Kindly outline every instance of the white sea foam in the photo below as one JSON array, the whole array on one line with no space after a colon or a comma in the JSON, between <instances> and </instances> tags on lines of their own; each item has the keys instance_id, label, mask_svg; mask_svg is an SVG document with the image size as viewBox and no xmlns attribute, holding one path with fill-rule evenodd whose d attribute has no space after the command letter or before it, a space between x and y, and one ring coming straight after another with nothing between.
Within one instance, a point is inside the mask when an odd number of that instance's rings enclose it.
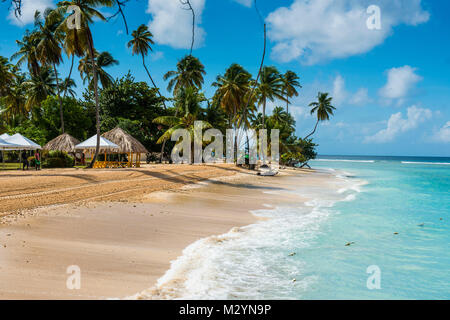
<instances>
[{"instance_id":1,"label":"white sea foam","mask_svg":"<svg viewBox=\"0 0 450 320\"><path fill-rule=\"evenodd\" d=\"M377 162L374 160L359 160L341 159L316 159L311 161L311 162L315 161L326 162L347 162L364 163L373 163Z\"/></svg>"},{"instance_id":2,"label":"white sea foam","mask_svg":"<svg viewBox=\"0 0 450 320\"><path fill-rule=\"evenodd\" d=\"M331 189L327 191L322 188L318 190L300 185L298 191L302 196L306 194L311 200L303 204L299 203L294 206L275 207L252 212L255 216L270 218L246 227L232 229L229 233L219 236L214 236L197 241L185 249L180 257L171 263L171 267L158 281L155 287L131 297L133 299L175 299L179 298L186 299L292 299L292 289L297 293L304 292L317 282L318 278L305 272L305 263L299 254L293 257L288 255L292 252L300 252L310 246L320 233L322 225L334 211L330 209L338 201L353 201L356 196L355 185L362 182L355 179L336 179L336 187L342 190L342 196Z\"/></svg>"},{"instance_id":3,"label":"white sea foam","mask_svg":"<svg viewBox=\"0 0 450 320\"><path fill-rule=\"evenodd\" d=\"M400 163L404 164L408 164L425 165L450 165L450 163L430 162L415 162L403 161Z\"/></svg>"}]
</instances>

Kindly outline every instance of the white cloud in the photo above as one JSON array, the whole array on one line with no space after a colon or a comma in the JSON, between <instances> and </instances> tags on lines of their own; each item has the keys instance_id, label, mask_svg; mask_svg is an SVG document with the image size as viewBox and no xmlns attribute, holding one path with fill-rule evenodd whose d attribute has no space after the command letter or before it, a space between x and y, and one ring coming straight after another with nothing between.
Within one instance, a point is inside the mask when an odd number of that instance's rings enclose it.
<instances>
[{"instance_id":1,"label":"white cloud","mask_svg":"<svg viewBox=\"0 0 450 320\"><path fill-rule=\"evenodd\" d=\"M239 3L247 7L251 7L253 2L253 0L232 0Z\"/></svg>"},{"instance_id":2,"label":"white cloud","mask_svg":"<svg viewBox=\"0 0 450 320\"><path fill-rule=\"evenodd\" d=\"M367 8L373 4L373 0L294 0L291 6L278 8L267 17L270 39L275 42L271 57L281 62L287 62L297 59L306 64L313 64L323 61L365 53L384 42L387 37L392 35L394 27L401 24L416 25L428 21L430 14L422 9L421 0L379 0L375 2L381 9L381 30L369 30L366 23L370 16L367 12Z\"/></svg>"},{"instance_id":3,"label":"white cloud","mask_svg":"<svg viewBox=\"0 0 450 320\"><path fill-rule=\"evenodd\" d=\"M393 68L387 71L387 77L388 77L386 85L380 89L379 93L382 97L391 101L395 99L399 99L398 102L402 103L403 99L407 97L410 92L418 82L422 80L423 78L415 73L416 70L417 69L407 65L402 67L397 68Z\"/></svg>"},{"instance_id":4,"label":"white cloud","mask_svg":"<svg viewBox=\"0 0 450 320\"><path fill-rule=\"evenodd\" d=\"M186 49L190 48L192 36L192 13L188 10L177 0L149 0L148 3L147 13L152 14L152 19L149 23L149 30L154 34L154 39L157 43L170 46L179 49ZM205 38L205 32L203 28L199 27L201 23L203 10L204 10L205 0L190 0L196 16L195 37L195 48L202 46Z\"/></svg>"},{"instance_id":5,"label":"white cloud","mask_svg":"<svg viewBox=\"0 0 450 320\"><path fill-rule=\"evenodd\" d=\"M156 61L160 60L164 58L164 52L160 51L156 51L152 53L151 54L150 56L152 61Z\"/></svg>"},{"instance_id":6,"label":"white cloud","mask_svg":"<svg viewBox=\"0 0 450 320\"><path fill-rule=\"evenodd\" d=\"M46 8L54 7L52 0L22 0L21 16L17 19L14 12L14 7L12 6L9 14L7 18L11 23L21 27L34 22L34 16L36 11L44 12Z\"/></svg>"},{"instance_id":7,"label":"white cloud","mask_svg":"<svg viewBox=\"0 0 450 320\"><path fill-rule=\"evenodd\" d=\"M449 143L450 143L450 121L449 121L435 134L434 139L435 140L440 142Z\"/></svg>"},{"instance_id":8,"label":"white cloud","mask_svg":"<svg viewBox=\"0 0 450 320\"><path fill-rule=\"evenodd\" d=\"M368 89L366 88L360 88L353 96L350 100L350 102L351 104L360 106L365 104L371 101L368 94Z\"/></svg>"},{"instance_id":9,"label":"white cloud","mask_svg":"<svg viewBox=\"0 0 450 320\"><path fill-rule=\"evenodd\" d=\"M396 113L391 116L387 124L387 128L380 131L374 135L365 138L365 142L383 143L393 141L399 134L404 133L413 129L417 128L419 125L432 117L432 111L428 109L420 108L412 106L407 109L407 117L403 119L403 116L401 112Z\"/></svg>"},{"instance_id":10,"label":"white cloud","mask_svg":"<svg viewBox=\"0 0 450 320\"><path fill-rule=\"evenodd\" d=\"M346 100L348 94L345 90L345 81L341 75L337 75L333 83L333 99L336 104L340 104Z\"/></svg>"},{"instance_id":11,"label":"white cloud","mask_svg":"<svg viewBox=\"0 0 450 320\"><path fill-rule=\"evenodd\" d=\"M347 103L352 105L356 105L360 106L371 101L368 95L368 88L360 88L357 92L353 94L347 91L344 78L338 74L333 82L333 92L332 96L333 98L333 102L338 106L344 104L342 103Z\"/></svg>"}]
</instances>

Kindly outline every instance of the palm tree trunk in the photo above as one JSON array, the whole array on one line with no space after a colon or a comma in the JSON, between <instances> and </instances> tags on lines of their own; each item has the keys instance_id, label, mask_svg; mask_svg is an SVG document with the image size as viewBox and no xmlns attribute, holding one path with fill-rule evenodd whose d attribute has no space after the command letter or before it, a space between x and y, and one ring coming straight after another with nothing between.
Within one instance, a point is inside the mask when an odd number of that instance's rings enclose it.
<instances>
[{"instance_id":1,"label":"palm tree trunk","mask_svg":"<svg viewBox=\"0 0 450 320\"><path fill-rule=\"evenodd\" d=\"M263 114L262 123L263 121L262 125L262 129L265 129L265 122L266 106L266 98L264 98L263 103Z\"/></svg>"},{"instance_id":2,"label":"palm tree trunk","mask_svg":"<svg viewBox=\"0 0 450 320\"><path fill-rule=\"evenodd\" d=\"M153 86L157 91L160 97L163 98L162 94L161 94L159 89L156 85L145 63L145 57L143 53L142 56L142 62L145 69L153 85ZM163 159L164 152L166 143L166 140L164 140L162 146L160 157L160 163L162 163ZM164 99L163 100L163 104L165 109L167 109Z\"/></svg>"},{"instance_id":3,"label":"palm tree trunk","mask_svg":"<svg viewBox=\"0 0 450 320\"><path fill-rule=\"evenodd\" d=\"M72 58L70 71L68 76L68 80L70 80L71 76L73 70L74 62L75 55L73 54L72 53ZM66 86L64 94L64 97L66 97L68 89L68 87Z\"/></svg>"},{"instance_id":4,"label":"palm tree trunk","mask_svg":"<svg viewBox=\"0 0 450 320\"><path fill-rule=\"evenodd\" d=\"M60 89L59 80L57 73L56 64L53 64L53 66L55 74L57 86L58 97L60 108L61 129L62 134L66 133L65 132L64 124L63 109L63 105L60 93Z\"/></svg>"},{"instance_id":5,"label":"palm tree trunk","mask_svg":"<svg viewBox=\"0 0 450 320\"><path fill-rule=\"evenodd\" d=\"M87 27L86 32L88 40L88 47L92 65L94 81L94 92L96 108L96 127L97 135L96 150L93 158L88 168L92 168L98 156L100 147L100 112L99 108L98 89L98 83L96 65L94 55L94 46L92 36L89 29Z\"/></svg>"},{"instance_id":6,"label":"palm tree trunk","mask_svg":"<svg viewBox=\"0 0 450 320\"><path fill-rule=\"evenodd\" d=\"M313 132L311 133L306 137L303 139L305 140L307 139L315 133L316 131L320 120L318 119L314 128Z\"/></svg>"},{"instance_id":7,"label":"palm tree trunk","mask_svg":"<svg viewBox=\"0 0 450 320\"><path fill-rule=\"evenodd\" d=\"M289 113L289 98L287 94L286 95L286 113L290 114Z\"/></svg>"}]
</instances>

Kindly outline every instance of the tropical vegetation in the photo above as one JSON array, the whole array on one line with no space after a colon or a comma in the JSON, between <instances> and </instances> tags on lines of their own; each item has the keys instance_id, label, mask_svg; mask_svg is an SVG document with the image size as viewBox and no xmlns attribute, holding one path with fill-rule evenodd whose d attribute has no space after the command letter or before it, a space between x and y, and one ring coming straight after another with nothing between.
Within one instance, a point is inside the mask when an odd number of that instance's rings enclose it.
<instances>
[{"instance_id":1,"label":"tropical vegetation","mask_svg":"<svg viewBox=\"0 0 450 320\"><path fill-rule=\"evenodd\" d=\"M117 79L108 72L119 63L111 53L95 46L92 24L107 20L98 9L103 6L110 7L116 5L116 0L74 0L58 2L56 9L35 13L34 29L25 31L21 39L16 40L17 50L10 58L0 56L0 133L21 133L42 145L63 133L68 133L81 140L119 126L142 142L151 153L160 153L163 160L166 142L171 147L170 136L176 129L183 128L192 131L195 121L201 121L205 129L213 127L225 133L225 129L233 129L236 140L238 135L245 135L246 147L249 148L249 134L250 130L267 129L269 134L274 129L280 130L281 162L286 165L302 165L316 157L316 145L311 138L321 121L329 120L335 109L332 104L332 98L326 93L319 93L316 101L311 103L311 113L318 117L313 132L303 139L296 136L296 123L289 110L292 99L300 94L300 78L294 71L288 70L282 74L275 66L263 66L258 80L240 64L234 62L221 74L216 76L211 88L215 91L209 98L204 94L206 69L200 60L191 53L181 58L173 70L167 72L163 78L170 96L163 96L162 91L151 74L152 67L146 58L155 45L151 31L146 25L141 25L131 33L127 46L131 49L131 55L139 57L150 82L136 80L132 70ZM81 15L81 29L71 29L66 25L70 15L66 13L70 6L79 6ZM63 158L65 166L71 163L70 159L54 155L45 165L52 166L62 161L55 158ZM76 69L84 82L78 86L72 77ZM61 74L61 66L67 62L70 66L68 74Z\"/></svg>"}]
</instances>

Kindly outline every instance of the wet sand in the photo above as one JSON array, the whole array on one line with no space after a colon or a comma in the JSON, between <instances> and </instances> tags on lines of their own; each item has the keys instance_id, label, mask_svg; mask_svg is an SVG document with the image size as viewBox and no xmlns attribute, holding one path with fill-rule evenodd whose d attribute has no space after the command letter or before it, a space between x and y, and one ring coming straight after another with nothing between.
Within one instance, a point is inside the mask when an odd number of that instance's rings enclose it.
<instances>
[{"instance_id":1,"label":"wet sand","mask_svg":"<svg viewBox=\"0 0 450 320\"><path fill-rule=\"evenodd\" d=\"M7 202L9 210L14 209L16 213L2 217L0 228L0 299L93 299L126 298L153 287L158 279L169 269L171 261L177 258L188 245L202 238L226 233L233 228L251 224L258 221L249 211L263 208L263 204L289 201L289 197L280 198L269 192L283 188L289 188L284 179L286 172L276 177L257 177L255 173L237 169L231 166L157 166L134 171L116 172L82 172L83 178L69 171L43 172L37 174L37 178L44 181L39 191L43 193L36 196L28 189L18 192L22 184L0 175L3 181L16 188L7 189L3 183L1 187L2 211L8 213L3 206L5 189L11 198L23 193L23 198L12 198ZM81 273L81 290L68 290L66 283L69 276L66 269L70 266L79 266ZM305 183L313 183L317 176L309 171L295 171L305 177ZM31 206L30 210L21 210L20 199L34 199L24 202L24 207ZM82 183L91 183L89 187L83 188ZM24 178L32 181L36 176ZM297 201L300 195L292 195ZM78 196L70 199L72 193Z\"/></svg>"}]
</instances>

